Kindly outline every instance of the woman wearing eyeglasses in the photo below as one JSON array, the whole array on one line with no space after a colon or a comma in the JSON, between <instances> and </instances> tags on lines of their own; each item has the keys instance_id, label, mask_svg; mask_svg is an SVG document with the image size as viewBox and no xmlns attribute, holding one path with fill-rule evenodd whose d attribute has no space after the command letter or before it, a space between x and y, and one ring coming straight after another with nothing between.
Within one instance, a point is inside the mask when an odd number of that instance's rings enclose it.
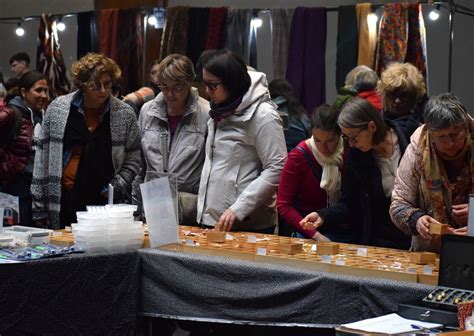
<instances>
[{"instance_id":1,"label":"woman wearing eyeglasses","mask_svg":"<svg viewBox=\"0 0 474 336\"><path fill-rule=\"evenodd\" d=\"M410 246L408 237L393 224L389 215L389 210L396 171L400 160L408 144L408 137L406 131L395 122L383 119L380 113L367 100L354 96L345 103L339 115L338 122L342 132L342 136L348 143L352 147L348 154L341 201L335 206L323 209L306 217L302 224L326 225L330 226L348 220L352 222L353 236L356 242L363 244L385 247L406 249Z\"/></svg>"},{"instance_id":2,"label":"woman wearing eyeglasses","mask_svg":"<svg viewBox=\"0 0 474 336\"><path fill-rule=\"evenodd\" d=\"M177 54L171 54L162 60L158 67L157 80L161 93L151 101L146 103L141 110L139 120L143 158L141 173L137 177L134 183L134 197L139 205L140 203L138 185L143 181L158 176L162 173L168 173L177 175L177 185L179 193L179 223L186 225L194 225L196 221L196 208L200 177L205 155L205 144L207 133L207 122L209 118L209 102L199 96L197 89L190 85L196 77L192 62L188 57Z\"/></svg>"},{"instance_id":3,"label":"woman wearing eyeglasses","mask_svg":"<svg viewBox=\"0 0 474 336\"><path fill-rule=\"evenodd\" d=\"M33 218L39 226L45 226L55 229L59 229L76 221L76 211L85 210L86 205L98 205L107 203L108 188L109 182L114 188L114 200L120 202L127 198L132 181L140 167L140 148L138 127L134 113L131 107L111 95L112 84L120 78L121 71L114 61L100 54L89 53L72 65L72 79L78 90L70 94L58 97L48 106L43 122L40 143L36 152L32 185L33 207Z\"/></svg>"},{"instance_id":4,"label":"woman wearing eyeglasses","mask_svg":"<svg viewBox=\"0 0 474 336\"><path fill-rule=\"evenodd\" d=\"M439 252L442 236L429 234L430 225L436 223L449 224L451 233L465 235L467 231L467 223L469 195L474 192L473 174L474 166L474 146L472 142L472 120L465 108L454 95L448 93L430 98L426 106L424 116L426 124L422 126L412 135L410 143L400 165L394 188L393 199L390 209L391 216L395 224L408 235L412 235L412 249L416 251L428 251Z\"/></svg>"},{"instance_id":5,"label":"woman wearing eyeglasses","mask_svg":"<svg viewBox=\"0 0 474 336\"><path fill-rule=\"evenodd\" d=\"M240 57L228 50L219 50L207 55L203 65L202 79L211 100L211 119L208 123L209 133L206 144L206 157L200 183L198 203L198 222L202 225L225 231L234 230L272 233L277 222L277 214L275 205L276 191L287 153L281 120L271 100L265 75L255 71L247 71L247 67Z\"/></svg>"}]
</instances>

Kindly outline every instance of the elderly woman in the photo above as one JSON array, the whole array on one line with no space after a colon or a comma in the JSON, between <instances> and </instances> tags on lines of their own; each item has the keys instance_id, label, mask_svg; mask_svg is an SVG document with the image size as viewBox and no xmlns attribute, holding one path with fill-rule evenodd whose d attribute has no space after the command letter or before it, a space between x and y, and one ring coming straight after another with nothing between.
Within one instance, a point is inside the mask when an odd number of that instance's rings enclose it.
<instances>
[{"instance_id":1,"label":"elderly woman","mask_svg":"<svg viewBox=\"0 0 474 336\"><path fill-rule=\"evenodd\" d=\"M275 204L276 191L287 154L281 120L270 98L265 74L254 71L247 72L247 67L240 57L228 50L215 51L204 61L202 78L207 92L211 98L211 119L208 123L209 133L206 144L206 157L200 183L198 203L198 222L206 226L214 227L218 230L239 230L265 232L273 232L277 219Z\"/></svg>"},{"instance_id":2,"label":"elderly woman","mask_svg":"<svg viewBox=\"0 0 474 336\"><path fill-rule=\"evenodd\" d=\"M425 124L416 131L411 138L411 142L400 165L395 183L390 210L391 217L396 225L407 234L412 235L412 249L416 251L439 251L441 237L429 233L430 224L435 223L449 224L453 233L458 234L466 234L469 194L474 192L472 180L474 165L474 146L472 142L472 120L464 107L453 94L442 94L429 99L424 114Z\"/></svg>"},{"instance_id":3,"label":"elderly woman","mask_svg":"<svg viewBox=\"0 0 474 336\"><path fill-rule=\"evenodd\" d=\"M390 119L394 120L398 119L398 123L403 123L410 134L414 132L423 122L423 111L427 100L426 93L426 87L424 78L420 71L413 65L409 63L392 63L383 71L377 89L381 95L384 107L384 117Z\"/></svg>"},{"instance_id":4,"label":"elderly woman","mask_svg":"<svg viewBox=\"0 0 474 336\"><path fill-rule=\"evenodd\" d=\"M325 235L329 234L328 238L332 240L341 240L335 235L345 235L349 234L349 228L343 225L331 226L325 226L321 228L324 235L312 227L305 227L300 223L302 218L314 210L324 208L336 204L339 200L341 192L341 172L343 165L344 144L337 121L339 112L329 105L322 105L312 113L311 120L312 137L301 142L290 152L281 176L277 199L277 207L280 217L295 229L297 233L303 237L318 240L327 240Z\"/></svg>"},{"instance_id":5,"label":"elderly woman","mask_svg":"<svg viewBox=\"0 0 474 336\"><path fill-rule=\"evenodd\" d=\"M340 202L335 206L321 209L309 215L304 219L302 224L312 223L316 226L321 224L330 226L343 221L351 220L353 229L353 237L356 242L364 244L385 247L405 249L409 248L409 238L392 223L389 214L389 209L396 171L400 160L408 144L408 137L403 129L395 122L383 119L380 113L366 100L358 97L354 97L345 103L337 121L342 132L342 136L348 143L352 147L348 154L343 186L343 194Z\"/></svg>"},{"instance_id":6,"label":"elderly woman","mask_svg":"<svg viewBox=\"0 0 474 336\"><path fill-rule=\"evenodd\" d=\"M35 158L32 187L33 205L33 218L39 226L47 226L57 230L76 221L76 211L85 210L86 205L98 205L107 203L108 187L110 183L114 188L114 201L123 201L140 166L139 136L138 127L134 113L131 107L111 95L112 84L120 78L121 71L114 61L100 54L89 53L72 65L72 79L78 90L70 94L56 98L49 106L44 117L40 141Z\"/></svg>"},{"instance_id":7,"label":"elderly woman","mask_svg":"<svg viewBox=\"0 0 474 336\"><path fill-rule=\"evenodd\" d=\"M205 143L207 135L207 122L209 118L209 102L200 97L196 88L191 87L191 83L196 77L192 62L188 57L176 54L170 54L160 63L157 74L157 80L161 93L151 101L145 104L141 110L139 121L143 157L144 159L142 169L134 184L137 186L140 182L166 172L176 175L180 204L180 223L188 226L196 223L196 211L199 183L205 155Z\"/></svg>"},{"instance_id":8,"label":"elderly woman","mask_svg":"<svg viewBox=\"0 0 474 336\"><path fill-rule=\"evenodd\" d=\"M43 113L48 103L48 85L44 76L36 71L30 71L21 76L19 83L20 96L16 96L8 102L8 106L0 114L0 191L12 195L19 197L20 224L26 226L32 226L32 204L30 188L32 177L36 143L40 132Z\"/></svg>"}]
</instances>

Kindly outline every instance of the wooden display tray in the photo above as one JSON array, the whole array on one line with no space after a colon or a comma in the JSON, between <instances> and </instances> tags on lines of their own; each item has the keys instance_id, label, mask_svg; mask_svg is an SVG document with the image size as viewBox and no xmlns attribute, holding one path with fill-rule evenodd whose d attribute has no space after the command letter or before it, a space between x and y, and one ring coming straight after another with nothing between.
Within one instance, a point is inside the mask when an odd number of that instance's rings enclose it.
<instances>
[{"instance_id":1,"label":"wooden display tray","mask_svg":"<svg viewBox=\"0 0 474 336\"><path fill-rule=\"evenodd\" d=\"M212 231L203 230L197 227L190 227L180 226L180 244L173 244L161 247L159 249L228 257L238 259L290 266L296 268L330 272L340 274L368 277L375 277L434 285L438 283L438 268L435 260L427 262L433 269L432 274L423 274L423 265L416 264L410 260L410 252L402 250L338 243L318 243L312 240L242 232L232 232L228 233L232 240L228 239L220 243L211 242L206 236ZM248 242L249 235L256 237L256 242ZM363 250L362 255L359 250ZM317 245L316 249L313 245Z\"/></svg>"},{"instance_id":2,"label":"wooden display tray","mask_svg":"<svg viewBox=\"0 0 474 336\"><path fill-rule=\"evenodd\" d=\"M436 260L427 262L433 269L432 274L423 274L424 265L417 264L411 260L409 251L340 243L318 243L310 239L302 239L243 232L229 232L227 237L233 239L222 242L212 242L207 236L210 231L195 227L180 226L180 244L173 244L160 247L160 249L227 257L236 259L284 265L301 269L308 269L346 275L381 278L434 285L438 285L438 277L439 265ZM53 232L50 243L60 245L70 245L74 243L72 233L61 230L60 236ZM149 247L149 241L148 236L144 236L144 247ZM248 235L256 239L256 243L248 242ZM359 253L362 249L363 254Z\"/></svg>"}]
</instances>

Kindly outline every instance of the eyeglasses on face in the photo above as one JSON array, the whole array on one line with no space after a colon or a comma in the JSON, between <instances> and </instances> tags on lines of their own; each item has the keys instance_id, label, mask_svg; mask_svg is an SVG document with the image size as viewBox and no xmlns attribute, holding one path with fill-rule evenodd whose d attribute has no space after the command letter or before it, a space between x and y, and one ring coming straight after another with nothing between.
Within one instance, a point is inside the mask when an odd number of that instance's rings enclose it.
<instances>
[{"instance_id":1,"label":"eyeglasses on face","mask_svg":"<svg viewBox=\"0 0 474 336\"><path fill-rule=\"evenodd\" d=\"M363 127L358 130L357 134L353 135L351 135L341 134L341 136L344 140L348 142L348 143L355 144L358 142L358 139L357 139L361 132L367 128L365 127Z\"/></svg>"},{"instance_id":2,"label":"eyeglasses on face","mask_svg":"<svg viewBox=\"0 0 474 336\"><path fill-rule=\"evenodd\" d=\"M183 82L178 84L168 86L163 84L158 85L158 88L164 93L178 93L185 87L186 83L187 82Z\"/></svg>"},{"instance_id":3,"label":"eyeglasses on face","mask_svg":"<svg viewBox=\"0 0 474 336\"><path fill-rule=\"evenodd\" d=\"M105 90L109 90L111 89L113 85L113 81L109 80L110 81L100 82L92 82L88 84L89 88L94 91L99 91L103 89L105 92Z\"/></svg>"},{"instance_id":4,"label":"eyeglasses on face","mask_svg":"<svg viewBox=\"0 0 474 336\"><path fill-rule=\"evenodd\" d=\"M214 81L216 82L206 81L204 79L203 83L208 90L212 91L216 91L218 87L218 86L222 84L222 81Z\"/></svg>"}]
</instances>

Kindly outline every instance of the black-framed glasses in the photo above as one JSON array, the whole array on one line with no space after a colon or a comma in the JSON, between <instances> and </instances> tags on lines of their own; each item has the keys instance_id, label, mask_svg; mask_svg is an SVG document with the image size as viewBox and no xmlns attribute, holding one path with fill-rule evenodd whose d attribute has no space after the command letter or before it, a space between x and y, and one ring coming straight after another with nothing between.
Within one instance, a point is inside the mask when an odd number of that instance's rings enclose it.
<instances>
[{"instance_id":1,"label":"black-framed glasses","mask_svg":"<svg viewBox=\"0 0 474 336\"><path fill-rule=\"evenodd\" d=\"M163 93L167 92L174 93L174 94L178 93L185 87L186 83L187 82L183 82L177 84L168 86L163 84L158 85L158 87Z\"/></svg>"},{"instance_id":2,"label":"black-framed glasses","mask_svg":"<svg viewBox=\"0 0 474 336\"><path fill-rule=\"evenodd\" d=\"M103 82L92 82L88 84L88 85L90 89L95 91L99 91L103 89L105 92L105 90L109 90L111 89L113 85L113 81L107 81Z\"/></svg>"},{"instance_id":3,"label":"black-framed glasses","mask_svg":"<svg viewBox=\"0 0 474 336\"><path fill-rule=\"evenodd\" d=\"M341 137L346 141L349 143L356 144L358 140L359 139L357 139L360 134L363 130L367 129L367 127L363 127L358 130L357 134L353 135L349 135L351 136L345 134L341 134Z\"/></svg>"},{"instance_id":4,"label":"black-framed glasses","mask_svg":"<svg viewBox=\"0 0 474 336\"><path fill-rule=\"evenodd\" d=\"M210 82L212 81L205 81L204 79L203 83L207 89L209 89L211 91L216 91L218 87L218 86L222 84L222 81Z\"/></svg>"}]
</instances>

